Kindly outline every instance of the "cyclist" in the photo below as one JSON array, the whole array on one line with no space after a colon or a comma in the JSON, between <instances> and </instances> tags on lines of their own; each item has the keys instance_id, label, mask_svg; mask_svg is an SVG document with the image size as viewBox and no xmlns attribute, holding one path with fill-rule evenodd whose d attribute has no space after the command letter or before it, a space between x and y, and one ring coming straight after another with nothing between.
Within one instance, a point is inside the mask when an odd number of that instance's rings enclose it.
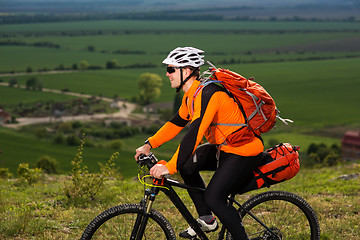
<instances>
[{"instance_id":1,"label":"cyclist","mask_svg":"<svg viewBox=\"0 0 360 240\"><path fill-rule=\"evenodd\" d=\"M223 87L213 83L203 86L199 80L200 66L204 64L204 51L191 47L178 47L169 53L163 64L167 64L167 71L166 75L170 81L171 87L185 92L178 112L159 129L157 133L146 140L144 145L136 149L135 160L142 153L149 155L151 148L156 148L175 137L189 123L188 129L172 158L165 164L158 164L150 169L150 174L156 178L160 178L164 175L179 172L185 184L205 188L205 183L198 171L209 170L215 171L204 193L188 191L193 202L199 215L198 223L205 232L215 231L219 226L212 214L214 213L225 226L232 235L233 239L248 239L238 213L233 206L228 206L226 200L228 195L234 192L251 178L253 169L258 166L262 158L264 147L262 141L246 128L238 126L220 125L215 123L244 123L245 119L238 105ZM193 238L197 233L190 227L179 234L182 238ZM208 143L200 145L204 135Z\"/></svg>"}]
</instances>

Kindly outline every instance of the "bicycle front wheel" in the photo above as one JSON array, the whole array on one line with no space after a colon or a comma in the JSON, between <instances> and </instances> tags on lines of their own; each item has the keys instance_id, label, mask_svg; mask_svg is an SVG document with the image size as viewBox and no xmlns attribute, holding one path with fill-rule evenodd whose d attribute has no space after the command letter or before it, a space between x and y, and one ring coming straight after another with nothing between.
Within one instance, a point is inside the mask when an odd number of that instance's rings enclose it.
<instances>
[{"instance_id":1,"label":"bicycle front wheel","mask_svg":"<svg viewBox=\"0 0 360 240\"><path fill-rule=\"evenodd\" d=\"M133 231L137 217L142 215L144 212L142 207L138 204L122 204L124 205L119 205L106 210L93 219L91 223L87 227L82 235L81 239L85 240L92 239L112 239L129 240ZM163 215L156 210L152 209L146 225L145 231L142 239L176 240L175 233L171 225Z\"/></svg>"}]
</instances>

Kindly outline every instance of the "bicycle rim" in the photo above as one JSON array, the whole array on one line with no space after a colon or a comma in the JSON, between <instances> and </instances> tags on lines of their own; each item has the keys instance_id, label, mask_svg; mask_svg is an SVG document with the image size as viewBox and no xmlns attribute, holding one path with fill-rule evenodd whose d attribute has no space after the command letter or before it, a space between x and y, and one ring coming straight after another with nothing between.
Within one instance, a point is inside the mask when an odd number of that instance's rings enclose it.
<instances>
[{"instance_id":1,"label":"bicycle rim","mask_svg":"<svg viewBox=\"0 0 360 240\"><path fill-rule=\"evenodd\" d=\"M271 231L277 235L276 237L268 230L261 225L244 211L240 210L242 217L243 224L250 239L268 240L279 239L316 240L320 239L320 230L318 220L314 211L308 203L297 195L288 192L272 191L257 195L247 201L243 206L267 226Z\"/></svg>"},{"instance_id":2,"label":"bicycle rim","mask_svg":"<svg viewBox=\"0 0 360 240\"><path fill-rule=\"evenodd\" d=\"M142 208L137 204L126 204L122 205L116 206L105 211L99 215L88 225L83 234L82 239L108 239L129 240L134 227L137 216L143 212ZM170 240L175 239L175 234L170 224L161 213L155 210L152 210L145 229L142 239L149 239Z\"/></svg>"}]
</instances>

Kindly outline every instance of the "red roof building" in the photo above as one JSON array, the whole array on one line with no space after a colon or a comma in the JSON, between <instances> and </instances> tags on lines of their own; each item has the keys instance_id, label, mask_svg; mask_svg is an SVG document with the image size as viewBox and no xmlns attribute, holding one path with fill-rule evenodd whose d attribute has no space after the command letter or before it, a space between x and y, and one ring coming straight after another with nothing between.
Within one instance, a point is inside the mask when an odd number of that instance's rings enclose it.
<instances>
[{"instance_id":1,"label":"red roof building","mask_svg":"<svg viewBox=\"0 0 360 240\"><path fill-rule=\"evenodd\" d=\"M360 158L360 131L347 131L344 135L344 136L341 142L342 144L341 148L344 161L345 160L352 160L350 161L359 160Z\"/></svg>"},{"instance_id":2,"label":"red roof building","mask_svg":"<svg viewBox=\"0 0 360 240\"><path fill-rule=\"evenodd\" d=\"M0 107L0 125L2 125L11 121L11 118L10 114L6 112Z\"/></svg>"}]
</instances>

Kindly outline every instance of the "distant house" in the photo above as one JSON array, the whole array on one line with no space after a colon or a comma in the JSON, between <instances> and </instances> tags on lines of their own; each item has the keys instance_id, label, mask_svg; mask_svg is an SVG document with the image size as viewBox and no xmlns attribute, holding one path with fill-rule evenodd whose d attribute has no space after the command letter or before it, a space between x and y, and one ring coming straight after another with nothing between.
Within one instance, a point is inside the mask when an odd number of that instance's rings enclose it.
<instances>
[{"instance_id":1,"label":"distant house","mask_svg":"<svg viewBox=\"0 0 360 240\"><path fill-rule=\"evenodd\" d=\"M341 140L342 145L341 148L344 161L345 160L351 160L349 161L359 160L360 158L360 131L347 131L344 135L342 141Z\"/></svg>"},{"instance_id":2,"label":"distant house","mask_svg":"<svg viewBox=\"0 0 360 240\"><path fill-rule=\"evenodd\" d=\"M5 112L1 106L0 108L0 125L2 125L11 121L11 117L9 113Z\"/></svg>"},{"instance_id":3,"label":"distant house","mask_svg":"<svg viewBox=\"0 0 360 240\"><path fill-rule=\"evenodd\" d=\"M154 103L147 105L143 107L143 112L146 113L158 113L160 109L161 110L168 109L173 109L173 103L171 102L166 102L164 103Z\"/></svg>"}]
</instances>

